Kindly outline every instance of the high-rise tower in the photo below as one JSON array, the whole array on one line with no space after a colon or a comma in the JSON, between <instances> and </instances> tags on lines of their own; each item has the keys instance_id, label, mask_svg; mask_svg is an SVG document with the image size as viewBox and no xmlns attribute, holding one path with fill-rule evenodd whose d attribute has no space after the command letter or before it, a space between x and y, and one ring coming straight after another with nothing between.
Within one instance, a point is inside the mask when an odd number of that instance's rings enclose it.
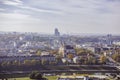
<instances>
[{"instance_id":1,"label":"high-rise tower","mask_svg":"<svg viewBox=\"0 0 120 80\"><path fill-rule=\"evenodd\" d=\"M111 45L112 43L112 35L110 34L109 33L106 37L106 41L108 45Z\"/></svg>"},{"instance_id":2,"label":"high-rise tower","mask_svg":"<svg viewBox=\"0 0 120 80\"><path fill-rule=\"evenodd\" d=\"M57 28L55 28L54 35L56 36L60 36L60 33Z\"/></svg>"}]
</instances>

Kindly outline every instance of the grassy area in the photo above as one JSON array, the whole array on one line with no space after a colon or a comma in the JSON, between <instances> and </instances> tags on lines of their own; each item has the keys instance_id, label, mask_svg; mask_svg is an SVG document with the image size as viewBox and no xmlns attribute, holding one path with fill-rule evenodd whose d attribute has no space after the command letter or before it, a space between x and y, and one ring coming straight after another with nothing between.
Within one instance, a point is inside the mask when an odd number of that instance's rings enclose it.
<instances>
[{"instance_id":1,"label":"grassy area","mask_svg":"<svg viewBox=\"0 0 120 80\"><path fill-rule=\"evenodd\" d=\"M14 78L8 80L32 80L28 77L24 77L20 78ZM57 76L48 76L44 77L47 78L49 80L56 80L57 78Z\"/></svg>"},{"instance_id":2,"label":"grassy area","mask_svg":"<svg viewBox=\"0 0 120 80\"><path fill-rule=\"evenodd\" d=\"M56 80L57 78L57 76L46 76L48 77L44 77L47 78L49 80Z\"/></svg>"},{"instance_id":3,"label":"grassy area","mask_svg":"<svg viewBox=\"0 0 120 80\"><path fill-rule=\"evenodd\" d=\"M20 78L14 78L8 80L32 80L28 77L24 77Z\"/></svg>"}]
</instances>

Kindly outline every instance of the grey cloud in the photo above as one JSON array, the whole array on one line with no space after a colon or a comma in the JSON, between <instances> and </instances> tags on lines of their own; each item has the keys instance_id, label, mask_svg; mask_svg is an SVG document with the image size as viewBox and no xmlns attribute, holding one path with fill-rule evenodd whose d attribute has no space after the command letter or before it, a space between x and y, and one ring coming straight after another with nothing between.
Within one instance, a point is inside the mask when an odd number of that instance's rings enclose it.
<instances>
[{"instance_id":1,"label":"grey cloud","mask_svg":"<svg viewBox=\"0 0 120 80\"><path fill-rule=\"evenodd\" d=\"M15 6L22 5L22 1L20 0L2 0L0 1L2 4Z\"/></svg>"},{"instance_id":2,"label":"grey cloud","mask_svg":"<svg viewBox=\"0 0 120 80\"><path fill-rule=\"evenodd\" d=\"M15 29L15 25L18 28L18 25L20 27L20 26L25 27L26 29L25 31L27 31L27 29L30 29L27 27L26 26L30 26L31 27L31 31L33 30L33 31L38 31L33 29L36 26L36 28L41 30L42 29L44 32L47 32L48 31L49 32L49 30L46 31L45 29L46 29L46 27L50 27L52 29L54 28L54 26L59 26L59 28L63 29L63 32L69 31L69 32L93 32L93 33L100 32L106 32L107 33L107 29L110 29L108 30L110 32L116 33L116 31L117 31L117 33L119 33L116 29L112 29L114 25L115 26L115 28L118 28L119 26L120 25L118 21L120 20L120 10L119 9L120 8L120 1L119 0L8 0L8 1L11 1L17 3L16 5L8 5L8 4L3 4L3 3L1 3L1 1L3 1L3 0L0 0L0 8L1 8L1 10L3 9L5 9L5 11L0 11L0 13L5 14L7 17L4 16L2 17L2 16L0 16L2 19L0 19L0 21L3 21L0 23L0 26L7 26L9 24L10 26L14 26ZM14 14L16 14L15 16L17 17L18 16L18 18L13 18L8 16L14 16ZM13 20L14 22L9 21L9 20ZM20 18L19 16L22 16L22 18ZM41 26L45 26L41 28ZM8 19L7 17L9 17L9 20ZM12 27L11 30L13 29ZM6 2L7 0L5 0ZM20 4L22 4L21 6ZM25 17L27 15L27 17ZM2 22L4 22L3 24ZM18 30L17 28L16 30Z\"/></svg>"}]
</instances>

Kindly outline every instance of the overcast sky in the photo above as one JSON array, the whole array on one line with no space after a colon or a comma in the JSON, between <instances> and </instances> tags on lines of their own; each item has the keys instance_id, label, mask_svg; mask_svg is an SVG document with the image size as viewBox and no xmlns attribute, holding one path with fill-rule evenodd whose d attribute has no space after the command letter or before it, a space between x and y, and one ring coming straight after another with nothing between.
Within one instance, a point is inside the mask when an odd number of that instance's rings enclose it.
<instances>
[{"instance_id":1,"label":"overcast sky","mask_svg":"<svg viewBox=\"0 0 120 80\"><path fill-rule=\"evenodd\" d=\"M0 0L0 31L8 31L27 32L34 32L49 33L53 33L54 29L54 28L58 28L61 33L102 33L108 34L106 33L116 34L120 34L120 0Z\"/></svg>"}]
</instances>

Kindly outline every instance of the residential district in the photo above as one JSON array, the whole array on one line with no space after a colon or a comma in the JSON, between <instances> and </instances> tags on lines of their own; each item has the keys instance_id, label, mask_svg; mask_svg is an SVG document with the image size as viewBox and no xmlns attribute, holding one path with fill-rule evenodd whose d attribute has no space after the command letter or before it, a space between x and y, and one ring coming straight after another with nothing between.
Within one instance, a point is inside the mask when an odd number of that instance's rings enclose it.
<instances>
[{"instance_id":1,"label":"residential district","mask_svg":"<svg viewBox=\"0 0 120 80\"><path fill-rule=\"evenodd\" d=\"M70 35L66 34L60 35L60 31L56 28L54 31L54 35L50 35L37 33L25 32L24 33L18 32L0 32L0 72L2 76L0 76L0 79L4 79L7 75L9 79L12 76L7 74L9 73L14 75L20 73L27 74L37 70L38 71L42 73L44 75L53 75L58 76L56 80L120 80L120 36L118 35L107 34L105 35L86 35L82 36L78 35ZM94 74L94 75L91 74L95 73ZM81 75L84 74L86 75ZM72 75L74 76L69 76ZM72 78L75 77L74 79Z\"/></svg>"}]
</instances>

